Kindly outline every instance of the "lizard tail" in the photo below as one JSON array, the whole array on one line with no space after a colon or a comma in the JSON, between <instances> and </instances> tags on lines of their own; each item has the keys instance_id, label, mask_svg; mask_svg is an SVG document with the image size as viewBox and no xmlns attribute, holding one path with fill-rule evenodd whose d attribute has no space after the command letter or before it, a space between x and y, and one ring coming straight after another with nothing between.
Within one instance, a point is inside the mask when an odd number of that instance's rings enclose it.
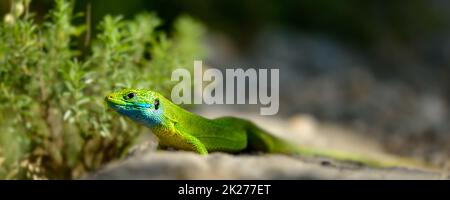
<instances>
[{"instance_id":1,"label":"lizard tail","mask_svg":"<svg viewBox=\"0 0 450 200\"><path fill-rule=\"evenodd\" d=\"M250 121L244 119L232 117L222 117L224 118L215 119L230 126L233 126L237 129L242 128L246 129L247 137L247 149L244 151L260 151L268 153L275 153L293 155L298 155L316 157L329 158L335 160L346 162L356 163L372 167L401 167L424 168L428 169L435 168L426 163L406 158L384 159L376 159L369 156L356 154L345 152L332 150L328 150L298 145L291 142L275 136L262 129Z\"/></svg>"},{"instance_id":2,"label":"lizard tail","mask_svg":"<svg viewBox=\"0 0 450 200\"><path fill-rule=\"evenodd\" d=\"M411 167L430 168L429 165L422 162L405 158L398 158L394 160L385 160L375 159L368 156L359 155L346 152L331 150L327 150L311 147L301 146L274 136L250 122L248 126L248 148L255 149L270 153L277 153L295 155L300 155L316 157L323 157L341 161L361 164L372 167Z\"/></svg>"}]
</instances>

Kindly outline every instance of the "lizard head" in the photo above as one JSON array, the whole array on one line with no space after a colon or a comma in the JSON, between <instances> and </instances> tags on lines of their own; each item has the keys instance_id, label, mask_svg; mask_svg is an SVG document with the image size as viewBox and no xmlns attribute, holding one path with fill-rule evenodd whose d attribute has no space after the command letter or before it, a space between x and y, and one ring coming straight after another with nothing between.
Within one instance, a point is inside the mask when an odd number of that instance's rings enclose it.
<instances>
[{"instance_id":1,"label":"lizard head","mask_svg":"<svg viewBox=\"0 0 450 200\"><path fill-rule=\"evenodd\" d=\"M163 107L160 102L160 98L163 98L159 93L148 90L138 89L122 89L122 90L114 92L106 96L105 100L110 108L122 115L128 117L137 122L145 125L150 127L162 123Z\"/></svg>"}]
</instances>

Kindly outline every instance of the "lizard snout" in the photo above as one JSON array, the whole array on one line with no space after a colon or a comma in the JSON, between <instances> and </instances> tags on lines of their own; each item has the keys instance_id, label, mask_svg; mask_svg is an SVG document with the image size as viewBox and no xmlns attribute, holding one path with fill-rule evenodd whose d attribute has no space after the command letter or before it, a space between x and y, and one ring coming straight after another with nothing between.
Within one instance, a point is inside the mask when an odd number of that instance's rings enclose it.
<instances>
[{"instance_id":1,"label":"lizard snout","mask_svg":"<svg viewBox=\"0 0 450 200\"><path fill-rule=\"evenodd\" d=\"M113 98L113 96L111 95L107 95L109 96L106 96L104 100L107 102L110 102Z\"/></svg>"}]
</instances>

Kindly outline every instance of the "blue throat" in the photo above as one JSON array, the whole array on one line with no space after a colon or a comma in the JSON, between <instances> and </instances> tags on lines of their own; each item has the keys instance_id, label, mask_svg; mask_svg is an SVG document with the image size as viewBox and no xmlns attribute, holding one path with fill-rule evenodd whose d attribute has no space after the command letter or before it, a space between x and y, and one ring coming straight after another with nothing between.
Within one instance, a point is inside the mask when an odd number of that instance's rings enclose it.
<instances>
[{"instance_id":1,"label":"blue throat","mask_svg":"<svg viewBox=\"0 0 450 200\"><path fill-rule=\"evenodd\" d=\"M157 110L151 109L147 109L147 115L145 115L143 124L148 127L151 128L157 125L159 125L163 123L163 108L161 107Z\"/></svg>"},{"instance_id":2,"label":"blue throat","mask_svg":"<svg viewBox=\"0 0 450 200\"><path fill-rule=\"evenodd\" d=\"M155 110L153 104L138 103L140 104L124 105L125 106L112 104L109 105L119 113L132 119L135 121L140 123L150 128L154 127L154 126L162 124L163 120L163 106L159 106L158 110Z\"/></svg>"}]
</instances>

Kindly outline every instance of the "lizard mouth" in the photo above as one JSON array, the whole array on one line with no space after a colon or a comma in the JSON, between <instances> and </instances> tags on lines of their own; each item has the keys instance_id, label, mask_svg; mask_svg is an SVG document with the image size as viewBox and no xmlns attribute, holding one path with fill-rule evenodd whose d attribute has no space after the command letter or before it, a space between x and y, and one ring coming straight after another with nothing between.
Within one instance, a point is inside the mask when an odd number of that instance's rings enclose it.
<instances>
[{"instance_id":1,"label":"lizard mouth","mask_svg":"<svg viewBox=\"0 0 450 200\"><path fill-rule=\"evenodd\" d=\"M105 101L109 104L107 105L114 106L122 106L126 105L126 102L116 99L111 96L107 96L106 98L105 96Z\"/></svg>"},{"instance_id":2,"label":"lizard mouth","mask_svg":"<svg viewBox=\"0 0 450 200\"><path fill-rule=\"evenodd\" d=\"M146 108L150 108L151 106L150 104L142 103L133 103L122 101L124 100L117 99L111 96L107 96L105 99L105 100L110 107L115 108L132 108L139 109Z\"/></svg>"}]
</instances>

